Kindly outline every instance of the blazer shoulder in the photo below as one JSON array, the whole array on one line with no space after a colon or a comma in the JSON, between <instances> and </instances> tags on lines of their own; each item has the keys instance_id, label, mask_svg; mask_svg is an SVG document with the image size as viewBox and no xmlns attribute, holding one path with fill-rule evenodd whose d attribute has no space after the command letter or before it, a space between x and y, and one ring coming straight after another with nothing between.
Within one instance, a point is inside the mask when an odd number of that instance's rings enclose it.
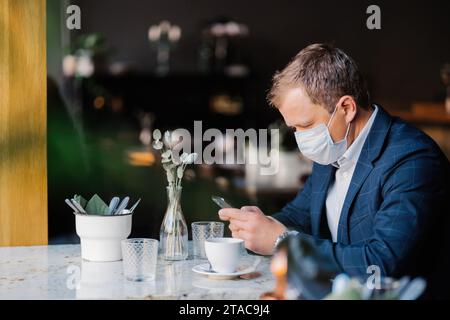
<instances>
[{"instance_id":1,"label":"blazer shoulder","mask_svg":"<svg viewBox=\"0 0 450 320\"><path fill-rule=\"evenodd\" d=\"M438 185L438 180L445 181L450 178L450 162L432 138L419 129L398 118L393 118L392 125L386 139L384 149L375 163L375 167L382 171L377 171L381 178L385 180L393 174L397 174L400 169L403 173L410 172L412 174L426 176L428 175L433 176ZM439 173L437 178L436 172Z\"/></svg>"},{"instance_id":2,"label":"blazer shoulder","mask_svg":"<svg viewBox=\"0 0 450 320\"><path fill-rule=\"evenodd\" d=\"M390 131L387 137L385 153L394 153L398 156L420 152L426 152L428 155L442 157L443 155L442 151L433 139L421 130L397 117L393 117Z\"/></svg>"}]
</instances>

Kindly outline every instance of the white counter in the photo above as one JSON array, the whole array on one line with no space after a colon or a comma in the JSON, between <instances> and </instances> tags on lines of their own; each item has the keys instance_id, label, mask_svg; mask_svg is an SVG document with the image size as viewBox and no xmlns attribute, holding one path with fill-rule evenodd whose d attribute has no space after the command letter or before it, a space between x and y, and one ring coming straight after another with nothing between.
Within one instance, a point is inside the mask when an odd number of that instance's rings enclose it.
<instances>
[{"instance_id":1,"label":"white counter","mask_svg":"<svg viewBox=\"0 0 450 320\"><path fill-rule=\"evenodd\" d=\"M59 245L57 246L18 247L0 248L0 299L224 299L257 299L264 292L270 291L274 288L275 282L269 270L269 258L263 258L257 269L261 275L254 279L213 280L194 273L191 267L206 261L189 259L185 261L169 262L158 260L157 274L155 281L146 283L138 283L127 281L122 274L122 262L113 262L99 263L83 261L80 257L80 245Z\"/></svg>"}]
</instances>

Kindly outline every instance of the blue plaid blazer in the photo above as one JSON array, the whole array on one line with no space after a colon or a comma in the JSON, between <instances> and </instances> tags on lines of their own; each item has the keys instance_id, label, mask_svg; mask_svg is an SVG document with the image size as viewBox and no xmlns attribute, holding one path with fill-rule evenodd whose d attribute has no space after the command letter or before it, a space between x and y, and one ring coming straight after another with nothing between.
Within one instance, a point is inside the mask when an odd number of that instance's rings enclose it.
<instances>
[{"instance_id":1,"label":"blue plaid blazer","mask_svg":"<svg viewBox=\"0 0 450 320\"><path fill-rule=\"evenodd\" d=\"M450 256L450 251L439 253L439 247L443 245L443 236L447 244L449 231L447 202L448 204L449 163L433 140L421 131L397 118L391 116L379 106L379 111L372 126L357 163L342 209L338 229L338 243L332 243L326 219L325 202L329 186L334 178L335 167L314 164L312 174L294 200L273 216L286 226L300 231L302 235L314 242L322 253L334 262L341 271L354 276L367 275L367 266L378 265L383 275L396 276L400 274L424 273L420 263L430 269L436 255ZM422 255L419 251L428 252L429 256Z\"/></svg>"}]
</instances>

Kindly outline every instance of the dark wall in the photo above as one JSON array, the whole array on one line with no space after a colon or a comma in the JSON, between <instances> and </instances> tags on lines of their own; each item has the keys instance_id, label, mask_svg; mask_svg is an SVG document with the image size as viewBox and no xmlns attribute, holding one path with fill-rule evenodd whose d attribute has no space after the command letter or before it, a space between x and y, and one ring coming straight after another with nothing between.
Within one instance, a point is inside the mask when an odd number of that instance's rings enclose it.
<instances>
[{"instance_id":1,"label":"dark wall","mask_svg":"<svg viewBox=\"0 0 450 320\"><path fill-rule=\"evenodd\" d=\"M183 32L181 41L173 56L173 71L191 71L197 68L197 51L201 26L204 21L224 14L250 26L250 36L243 44L243 50L253 68L268 86L271 73L284 66L302 47L314 42L332 42L346 51L356 60L368 78L373 98L380 102L388 102L392 106L408 107L411 101L432 99L442 87L438 71L446 61L450 61L450 1L364 1L360 0L330 1L261 1L228 0L224 1L200 0L166 0L162 1L138 0L78 0L82 10L82 32L100 32L106 35L110 44L117 49L114 60L134 61L146 70L154 66L154 55L147 41L147 31L149 26L166 19L180 26ZM366 28L366 7L371 4L379 4L382 12L382 30L370 31Z\"/></svg>"}]
</instances>

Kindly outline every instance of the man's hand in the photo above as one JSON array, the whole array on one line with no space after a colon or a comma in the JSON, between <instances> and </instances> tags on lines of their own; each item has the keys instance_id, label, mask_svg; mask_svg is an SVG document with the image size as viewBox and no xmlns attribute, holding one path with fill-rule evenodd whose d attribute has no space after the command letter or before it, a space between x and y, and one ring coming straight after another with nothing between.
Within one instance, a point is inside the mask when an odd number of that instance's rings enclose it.
<instances>
[{"instance_id":1,"label":"man's hand","mask_svg":"<svg viewBox=\"0 0 450 320\"><path fill-rule=\"evenodd\" d=\"M229 221L230 223L229 227L232 232L232 237L241 239L245 241L245 247L250 250L258 254L269 255L273 253L273 248L277 237L285 231L286 227L281 223L275 219L267 216L257 207L251 207L247 206L240 209L231 208L221 209L219 213L220 220Z\"/></svg>"}]
</instances>

